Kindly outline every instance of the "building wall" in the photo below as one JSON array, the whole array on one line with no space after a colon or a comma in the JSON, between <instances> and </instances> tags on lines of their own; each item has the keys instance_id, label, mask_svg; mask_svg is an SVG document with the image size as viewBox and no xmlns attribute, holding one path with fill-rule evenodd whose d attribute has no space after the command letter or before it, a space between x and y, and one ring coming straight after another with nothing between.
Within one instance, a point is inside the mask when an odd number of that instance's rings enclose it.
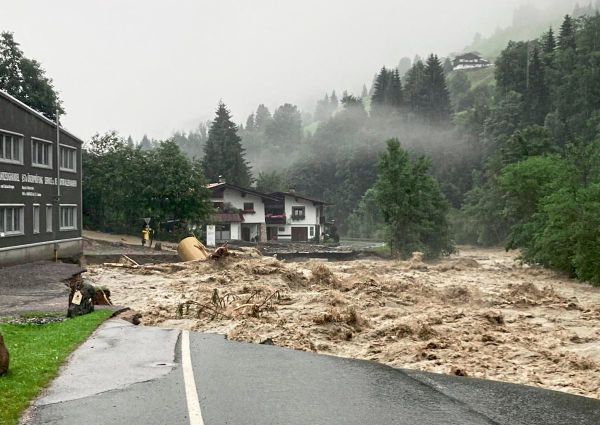
<instances>
[{"instance_id":1,"label":"building wall","mask_svg":"<svg viewBox=\"0 0 600 425\"><path fill-rule=\"evenodd\" d=\"M244 203L250 202L254 203L255 214L244 214L244 223L265 223L265 208L262 199L258 196L251 194L247 194L244 196L238 191L230 189L225 189L223 199L215 200L216 201L220 201L225 203L229 203L235 208L243 210Z\"/></svg>"},{"instance_id":2,"label":"building wall","mask_svg":"<svg viewBox=\"0 0 600 425\"><path fill-rule=\"evenodd\" d=\"M230 239L233 240L241 240L241 227L240 223L231 223L231 234Z\"/></svg>"},{"instance_id":3,"label":"building wall","mask_svg":"<svg viewBox=\"0 0 600 425\"><path fill-rule=\"evenodd\" d=\"M308 236L309 240L318 235L316 226L319 225L319 209L310 201L285 195L285 212L287 219L285 225L270 225L268 226L278 228L278 240L292 240L292 227L304 227L308 228ZM305 220L293 220L293 207L297 207L300 206L305 206Z\"/></svg>"},{"instance_id":4,"label":"building wall","mask_svg":"<svg viewBox=\"0 0 600 425\"><path fill-rule=\"evenodd\" d=\"M12 262L20 256L25 261L54 257L54 245L55 241L81 239L81 148L80 141L66 132L61 131L59 144L75 149L75 172L60 170L60 198L57 198L57 170L59 159L56 138L56 127L39 115L8 99L4 95L0 95L0 132L17 133L21 139L22 163L17 164L0 161L0 206L15 205L24 207L24 223L23 234L11 236L0 234L0 265L4 265L2 260L10 257ZM51 168L41 168L32 164L32 147L33 137L51 142ZM60 230L59 205L69 205L76 206L76 228L71 230ZM34 234L33 208L35 204L39 205L39 233ZM52 230L47 232L46 206L52 206ZM73 246L78 245L79 254L81 245L70 243L68 256L73 256ZM13 254L8 254L8 248L19 247Z\"/></svg>"}]
</instances>

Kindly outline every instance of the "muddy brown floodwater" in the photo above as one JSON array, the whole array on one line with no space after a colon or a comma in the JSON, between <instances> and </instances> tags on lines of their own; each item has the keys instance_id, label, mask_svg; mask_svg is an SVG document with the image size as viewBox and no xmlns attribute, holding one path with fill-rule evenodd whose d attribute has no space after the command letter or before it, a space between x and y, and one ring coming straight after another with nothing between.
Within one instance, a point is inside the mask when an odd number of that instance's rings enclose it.
<instances>
[{"instance_id":1,"label":"muddy brown floodwater","mask_svg":"<svg viewBox=\"0 0 600 425\"><path fill-rule=\"evenodd\" d=\"M181 328L225 334L230 340L271 343L290 348L346 357L371 360L397 367L483 378L536 386L600 399L600 290L547 270L520 265L514 254L503 251L463 248L459 255L434 263L363 260L335 263L320 262L290 263L259 256L251 250L222 260L135 270L97 266L90 268L87 277L92 283L110 288L114 303L128 306L142 313L142 324Z\"/></svg>"}]
</instances>

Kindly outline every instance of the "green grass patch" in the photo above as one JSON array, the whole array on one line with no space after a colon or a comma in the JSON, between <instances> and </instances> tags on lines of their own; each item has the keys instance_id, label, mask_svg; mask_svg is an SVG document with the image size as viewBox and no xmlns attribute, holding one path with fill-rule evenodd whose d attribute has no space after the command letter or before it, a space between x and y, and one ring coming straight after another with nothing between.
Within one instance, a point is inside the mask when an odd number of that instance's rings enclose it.
<instances>
[{"instance_id":1,"label":"green grass patch","mask_svg":"<svg viewBox=\"0 0 600 425\"><path fill-rule=\"evenodd\" d=\"M0 330L10 355L10 365L8 374L0 378L0 424L12 425L17 423L21 414L28 406L31 400L56 376L60 366L71 352L79 346L100 324L111 316L111 311L101 310L88 315L82 316L59 323L55 323L44 325L22 325L0 324Z\"/></svg>"},{"instance_id":2,"label":"green grass patch","mask_svg":"<svg viewBox=\"0 0 600 425\"><path fill-rule=\"evenodd\" d=\"M33 311L35 312L28 312L20 313L19 316L23 318L36 318L55 317L63 317L65 316L64 312L37 312Z\"/></svg>"}]
</instances>

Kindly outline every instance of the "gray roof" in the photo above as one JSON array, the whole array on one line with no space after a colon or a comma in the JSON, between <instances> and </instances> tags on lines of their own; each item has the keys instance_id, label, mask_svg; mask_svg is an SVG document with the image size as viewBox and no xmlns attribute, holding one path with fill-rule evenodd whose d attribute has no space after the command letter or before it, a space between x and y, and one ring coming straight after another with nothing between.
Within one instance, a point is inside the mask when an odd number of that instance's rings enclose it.
<instances>
[{"instance_id":1,"label":"gray roof","mask_svg":"<svg viewBox=\"0 0 600 425\"><path fill-rule=\"evenodd\" d=\"M6 99L33 115L37 118L56 128L56 123L48 118L42 114L11 95L0 89L0 96ZM61 132L73 138L78 142L82 144L84 143L82 139L74 135L62 127L60 127Z\"/></svg>"}]
</instances>

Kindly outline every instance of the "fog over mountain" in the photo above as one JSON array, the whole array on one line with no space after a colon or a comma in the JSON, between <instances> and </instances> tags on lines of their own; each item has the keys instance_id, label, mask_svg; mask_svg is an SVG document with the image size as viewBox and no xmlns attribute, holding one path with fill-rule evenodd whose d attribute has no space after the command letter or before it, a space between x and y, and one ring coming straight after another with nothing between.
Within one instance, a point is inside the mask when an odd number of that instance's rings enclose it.
<instances>
[{"instance_id":1,"label":"fog over mountain","mask_svg":"<svg viewBox=\"0 0 600 425\"><path fill-rule=\"evenodd\" d=\"M59 0L53 2L0 0L0 30L13 32L27 55L40 61L60 92L68 115L62 120L68 128L84 138L112 129L138 140L145 134L155 138L166 138L176 130L193 128L202 120L211 118L220 98L230 107L236 122L240 122L262 102L272 108L287 101L312 112L315 100L331 89L359 93L364 83L370 84L375 71L383 65L395 66L402 56L425 55L432 52L443 56L469 45L476 33L487 35L511 23L514 10L524 2L520 0L469 0L435 1L375 0L288 1L258 0L250 2L226 0L216 2L184 0L173 2L153 0L136 1L98 0L93 1ZM555 0L529 1L542 8L556 7L567 13L576 1Z\"/></svg>"}]
</instances>

